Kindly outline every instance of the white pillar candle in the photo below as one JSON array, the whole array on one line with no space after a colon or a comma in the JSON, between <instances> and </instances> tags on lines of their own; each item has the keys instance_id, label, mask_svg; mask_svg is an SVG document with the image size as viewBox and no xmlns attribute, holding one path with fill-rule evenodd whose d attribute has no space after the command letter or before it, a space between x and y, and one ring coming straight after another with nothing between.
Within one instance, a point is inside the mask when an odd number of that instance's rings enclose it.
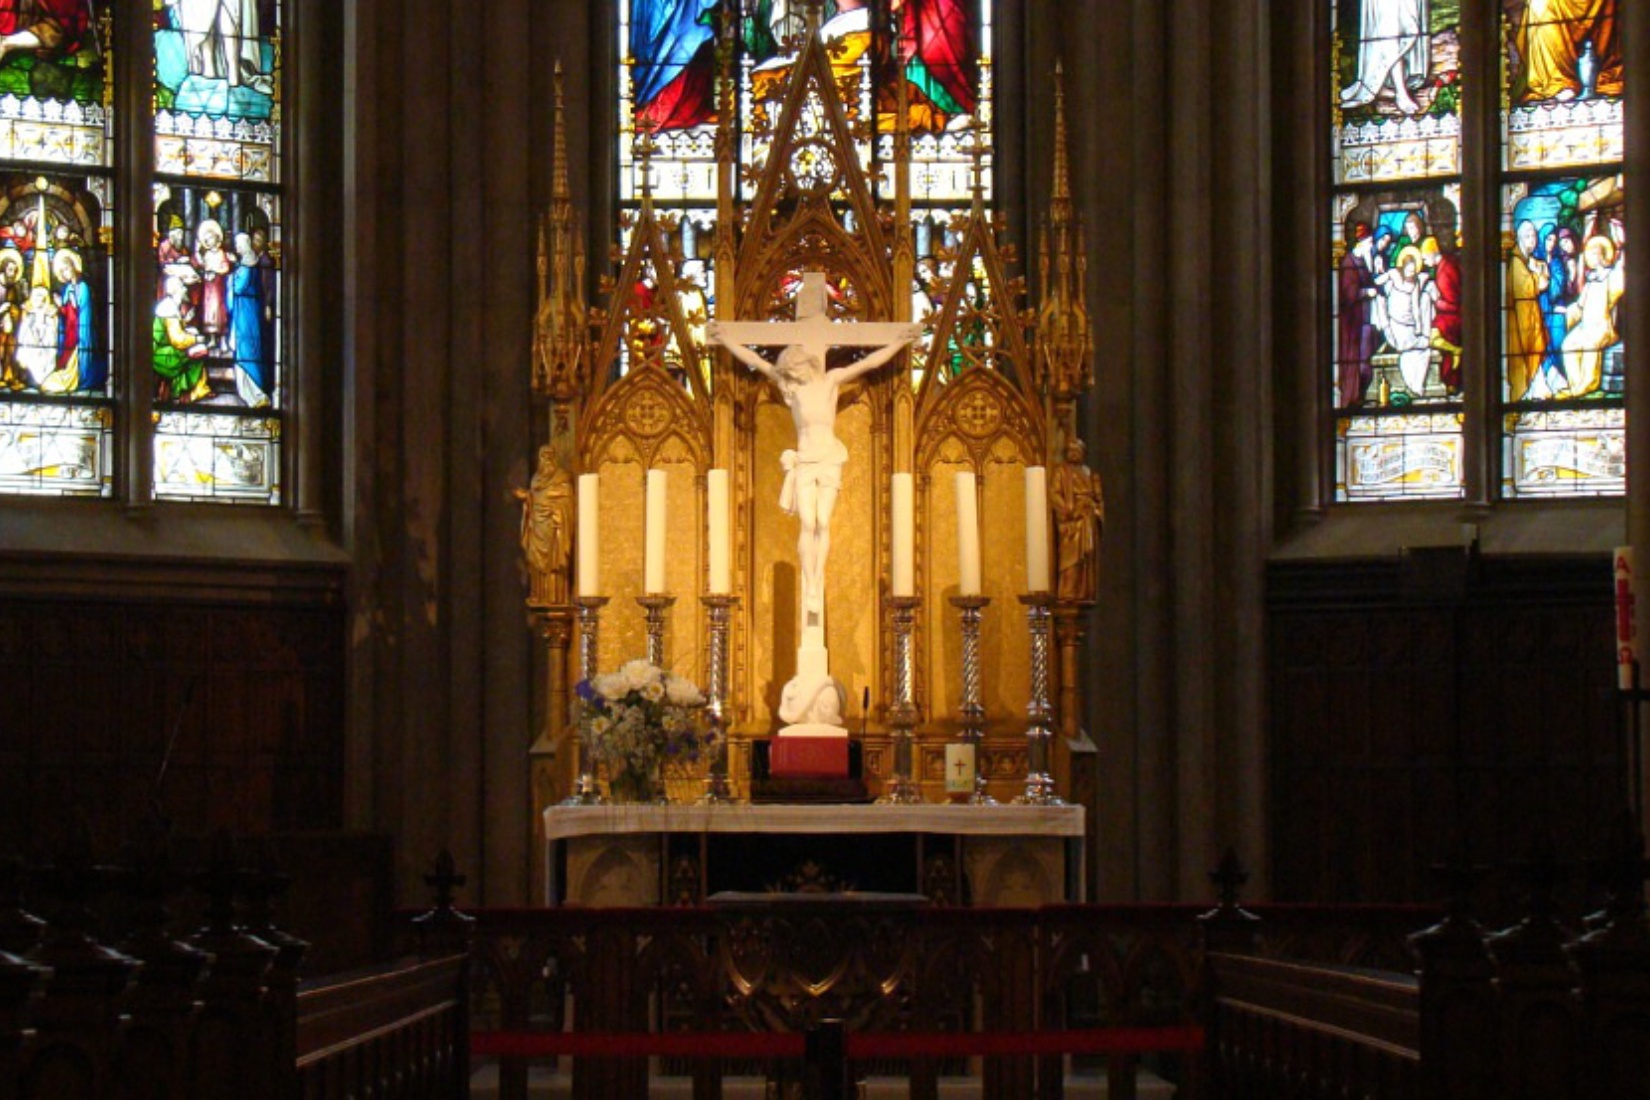
<instances>
[{"instance_id":1,"label":"white pillar candle","mask_svg":"<svg viewBox=\"0 0 1650 1100\"><path fill-rule=\"evenodd\" d=\"M596 472L579 475L578 484L578 521L577 594L582 597L596 597L601 594L599 528L599 476Z\"/></svg>"},{"instance_id":2,"label":"white pillar candle","mask_svg":"<svg viewBox=\"0 0 1650 1100\"><path fill-rule=\"evenodd\" d=\"M906 472L892 474L891 495L892 518L891 535L891 594L896 597L914 597L914 489L913 474Z\"/></svg>"},{"instance_id":3,"label":"white pillar candle","mask_svg":"<svg viewBox=\"0 0 1650 1100\"><path fill-rule=\"evenodd\" d=\"M958 528L959 594L963 596L978 596L981 591L981 559L975 474L970 471L956 473L956 511Z\"/></svg>"},{"instance_id":4,"label":"white pillar candle","mask_svg":"<svg viewBox=\"0 0 1650 1100\"><path fill-rule=\"evenodd\" d=\"M666 472L662 470L648 470L646 475L644 561L644 593L650 595L665 593L665 556L667 512L666 503Z\"/></svg>"},{"instance_id":5,"label":"white pillar candle","mask_svg":"<svg viewBox=\"0 0 1650 1100\"><path fill-rule=\"evenodd\" d=\"M724 469L710 469L707 474L708 550L709 592L713 595L728 595L731 591L729 491L728 471Z\"/></svg>"},{"instance_id":6,"label":"white pillar candle","mask_svg":"<svg viewBox=\"0 0 1650 1100\"><path fill-rule=\"evenodd\" d=\"M1026 581L1028 593L1042 593L1050 591L1050 563L1048 529L1049 517L1045 467L1033 466L1025 469L1025 501Z\"/></svg>"}]
</instances>

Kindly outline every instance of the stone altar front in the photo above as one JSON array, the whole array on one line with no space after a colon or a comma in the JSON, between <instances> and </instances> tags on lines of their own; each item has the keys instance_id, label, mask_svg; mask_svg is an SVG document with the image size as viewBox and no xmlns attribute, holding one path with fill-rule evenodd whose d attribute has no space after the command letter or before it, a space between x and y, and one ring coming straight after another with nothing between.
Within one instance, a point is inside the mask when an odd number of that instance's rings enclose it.
<instances>
[{"instance_id":1,"label":"stone altar front","mask_svg":"<svg viewBox=\"0 0 1650 1100\"><path fill-rule=\"evenodd\" d=\"M1084 899L1082 806L850 805L619 805L551 806L542 813L547 846L546 903L614 907L701 903L720 883L722 889L769 890L774 883L737 883L740 867L722 863L750 864L766 850L799 852L817 867L829 865L833 856L848 863L895 853L899 867L857 865L861 873L889 872L905 883L874 882L875 889L896 889L944 903L990 906L1031 906ZM829 889L829 878L799 886L803 889Z\"/></svg>"}]
</instances>

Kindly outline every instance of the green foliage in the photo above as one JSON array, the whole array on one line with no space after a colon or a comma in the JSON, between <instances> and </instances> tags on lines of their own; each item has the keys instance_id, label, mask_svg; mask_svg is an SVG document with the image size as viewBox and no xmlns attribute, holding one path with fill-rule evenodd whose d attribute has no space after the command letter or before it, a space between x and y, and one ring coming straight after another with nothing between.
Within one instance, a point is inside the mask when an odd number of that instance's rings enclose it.
<instances>
[{"instance_id":1,"label":"green foliage","mask_svg":"<svg viewBox=\"0 0 1650 1100\"><path fill-rule=\"evenodd\" d=\"M23 54L10 59L0 70L0 94L8 94L23 98L30 97L67 102L94 103L101 101L104 87L104 76L100 62L94 58L72 58L54 61Z\"/></svg>"}]
</instances>

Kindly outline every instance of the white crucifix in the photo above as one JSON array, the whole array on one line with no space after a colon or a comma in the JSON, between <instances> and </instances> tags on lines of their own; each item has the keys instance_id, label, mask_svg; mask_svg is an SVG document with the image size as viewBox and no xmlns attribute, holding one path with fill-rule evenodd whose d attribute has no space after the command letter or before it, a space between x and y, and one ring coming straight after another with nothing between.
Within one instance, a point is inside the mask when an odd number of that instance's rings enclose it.
<instances>
[{"instance_id":1,"label":"white crucifix","mask_svg":"<svg viewBox=\"0 0 1650 1100\"><path fill-rule=\"evenodd\" d=\"M786 474L780 501L783 510L799 519L798 557L802 575L801 607L802 639L798 652L797 675L786 687L779 714L787 721L837 725L840 721L842 688L829 678L824 636L825 569L830 547L830 525L848 452L834 432L839 391L845 384L883 365L922 333L919 325L905 323L831 322L826 311L825 280L823 272L804 272L793 322L714 322L707 327L707 339L728 349L734 357L771 380L792 413L798 436L795 449L783 451L780 459ZM855 363L836 370L825 368L829 348L848 346L876 348ZM784 349L772 363L753 349L784 344ZM827 718L834 702L835 721Z\"/></svg>"}]
</instances>

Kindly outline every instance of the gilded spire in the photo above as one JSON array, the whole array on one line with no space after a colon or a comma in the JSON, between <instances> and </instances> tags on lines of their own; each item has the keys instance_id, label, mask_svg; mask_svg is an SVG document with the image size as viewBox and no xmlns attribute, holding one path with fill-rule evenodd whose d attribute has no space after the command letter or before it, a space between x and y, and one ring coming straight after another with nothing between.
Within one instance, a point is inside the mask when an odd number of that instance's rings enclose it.
<instances>
[{"instance_id":1,"label":"gilded spire","mask_svg":"<svg viewBox=\"0 0 1650 1100\"><path fill-rule=\"evenodd\" d=\"M1071 212L1071 196L1067 147L1067 130L1063 68L1063 62L1057 60L1054 74L1055 88L1054 170L1052 197L1053 216L1057 219L1069 219Z\"/></svg>"},{"instance_id":2,"label":"gilded spire","mask_svg":"<svg viewBox=\"0 0 1650 1100\"><path fill-rule=\"evenodd\" d=\"M571 199L571 193L568 172L568 164L562 63L557 58L553 72L553 165L552 198L558 201Z\"/></svg>"},{"instance_id":3,"label":"gilded spire","mask_svg":"<svg viewBox=\"0 0 1650 1100\"><path fill-rule=\"evenodd\" d=\"M569 182L563 73L559 59L554 68L552 199L548 218L540 221L537 264L539 303L535 324L534 390L560 402L575 398L581 387L580 371L584 358L586 338L586 306L582 294L585 256Z\"/></svg>"},{"instance_id":4,"label":"gilded spire","mask_svg":"<svg viewBox=\"0 0 1650 1100\"><path fill-rule=\"evenodd\" d=\"M1081 228L1074 215L1069 172L1063 65L1055 64L1055 116L1052 185L1049 212L1039 238L1039 272L1042 278L1042 301L1038 317L1038 360L1050 393L1068 414L1074 401L1093 384L1092 331L1086 304L1086 254Z\"/></svg>"}]
</instances>

